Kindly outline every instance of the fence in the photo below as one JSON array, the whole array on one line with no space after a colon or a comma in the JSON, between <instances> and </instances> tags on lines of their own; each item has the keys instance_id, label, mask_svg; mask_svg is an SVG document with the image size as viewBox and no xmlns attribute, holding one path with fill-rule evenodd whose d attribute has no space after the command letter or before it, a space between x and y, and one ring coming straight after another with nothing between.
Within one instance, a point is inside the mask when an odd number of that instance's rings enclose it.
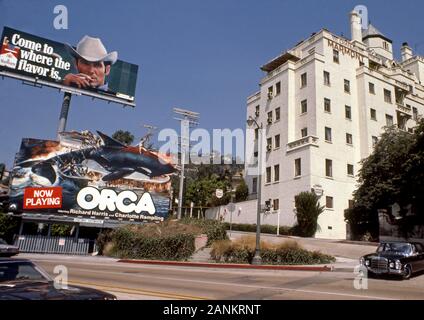
<instances>
[{"instance_id":1,"label":"fence","mask_svg":"<svg viewBox=\"0 0 424 320\"><path fill-rule=\"evenodd\" d=\"M20 252L31 253L39 253L62 254L85 255L97 251L97 246L94 242L94 240L84 239L76 239L73 237L59 237L31 235L21 235L16 237L15 241L15 245L19 247Z\"/></svg>"}]
</instances>

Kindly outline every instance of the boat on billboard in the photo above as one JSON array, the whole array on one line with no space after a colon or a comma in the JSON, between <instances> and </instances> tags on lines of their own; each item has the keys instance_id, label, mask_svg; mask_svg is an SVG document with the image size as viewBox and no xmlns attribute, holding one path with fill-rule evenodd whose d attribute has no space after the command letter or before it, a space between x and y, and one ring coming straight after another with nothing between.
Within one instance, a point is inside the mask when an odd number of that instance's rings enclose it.
<instances>
[{"instance_id":1,"label":"boat on billboard","mask_svg":"<svg viewBox=\"0 0 424 320\"><path fill-rule=\"evenodd\" d=\"M140 222L145 221L162 221L167 217L170 204L170 177L176 170L171 161L171 157L146 148L142 145L136 146L128 146L98 131L96 135L88 131L82 132L61 132L59 141L45 140L27 138L23 139L11 174L9 211L15 212L60 215L82 219L86 218Z\"/></svg>"},{"instance_id":2,"label":"boat on billboard","mask_svg":"<svg viewBox=\"0 0 424 320\"><path fill-rule=\"evenodd\" d=\"M86 35L81 38L76 47L66 44L46 39L7 27L5 27L0 41L0 70L29 77L35 82L43 80L50 84L73 88L80 91L84 94L98 94L104 98L111 97L133 103L135 94L138 66L118 59L118 52L107 50L101 39Z\"/></svg>"}]
</instances>

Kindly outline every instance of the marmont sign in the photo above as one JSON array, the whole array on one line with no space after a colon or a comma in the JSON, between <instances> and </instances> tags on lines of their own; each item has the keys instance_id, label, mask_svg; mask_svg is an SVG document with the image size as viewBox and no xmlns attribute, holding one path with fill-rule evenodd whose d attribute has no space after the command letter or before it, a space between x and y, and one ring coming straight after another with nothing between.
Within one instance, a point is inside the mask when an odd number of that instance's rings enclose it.
<instances>
[{"instance_id":1,"label":"marmont sign","mask_svg":"<svg viewBox=\"0 0 424 320\"><path fill-rule=\"evenodd\" d=\"M350 56L353 59L357 59L362 63L364 63L364 56L357 51L356 50L354 46L349 42L345 40L339 38L335 38L332 40L327 38L327 42L328 46L338 51L344 55Z\"/></svg>"}]
</instances>

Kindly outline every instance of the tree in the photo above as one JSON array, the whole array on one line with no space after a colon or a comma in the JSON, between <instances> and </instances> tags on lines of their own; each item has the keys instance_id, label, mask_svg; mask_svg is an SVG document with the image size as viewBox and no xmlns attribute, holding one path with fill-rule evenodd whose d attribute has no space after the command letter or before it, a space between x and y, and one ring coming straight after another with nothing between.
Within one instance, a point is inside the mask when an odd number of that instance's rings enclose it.
<instances>
[{"instance_id":1,"label":"tree","mask_svg":"<svg viewBox=\"0 0 424 320\"><path fill-rule=\"evenodd\" d=\"M237 186L235 193L235 201L237 202L246 201L248 197L249 192L248 187L244 180L244 178L241 183Z\"/></svg>"},{"instance_id":2,"label":"tree","mask_svg":"<svg viewBox=\"0 0 424 320\"><path fill-rule=\"evenodd\" d=\"M117 130L111 137L127 145L131 145L133 143L134 139L134 135L129 132L130 131Z\"/></svg>"},{"instance_id":3,"label":"tree","mask_svg":"<svg viewBox=\"0 0 424 320\"><path fill-rule=\"evenodd\" d=\"M393 126L386 129L370 156L362 161L362 167L359 173L359 187L354 193L354 207L345 211L345 219L350 225L355 236L370 232L373 237L378 237L379 232L378 209L390 209L392 205L398 204L401 209L399 214L402 219L398 220L403 227L409 224L407 216L409 205L413 208L417 215L414 219L418 217L423 220L424 200L422 196L424 189L424 123L421 119L413 134L402 131Z\"/></svg>"},{"instance_id":4,"label":"tree","mask_svg":"<svg viewBox=\"0 0 424 320\"><path fill-rule=\"evenodd\" d=\"M320 214L324 211L324 206L320 206L319 201L319 197L315 193L311 192L302 192L295 196L295 205L296 211L297 223L294 227L294 233L299 236L306 237L313 237L319 228L318 222L318 218Z\"/></svg>"}]
</instances>

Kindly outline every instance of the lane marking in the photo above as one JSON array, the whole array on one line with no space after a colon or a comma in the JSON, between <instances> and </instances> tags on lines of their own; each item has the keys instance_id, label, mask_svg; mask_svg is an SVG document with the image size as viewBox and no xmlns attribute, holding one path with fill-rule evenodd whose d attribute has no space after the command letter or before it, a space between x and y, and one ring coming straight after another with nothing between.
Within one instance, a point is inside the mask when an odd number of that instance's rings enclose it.
<instances>
[{"instance_id":1,"label":"lane marking","mask_svg":"<svg viewBox=\"0 0 424 320\"><path fill-rule=\"evenodd\" d=\"M211 300L211 299L203 297L192 296L168 293L146 290L127 288L112 286L104 284L93 283L74 281L69 281L69 284L74 285L93 287L98 288L101 290L110 291L120 293L134 294L141 295L161 297L174 299L187 300Z\"/></svg>"}]
</instances>

